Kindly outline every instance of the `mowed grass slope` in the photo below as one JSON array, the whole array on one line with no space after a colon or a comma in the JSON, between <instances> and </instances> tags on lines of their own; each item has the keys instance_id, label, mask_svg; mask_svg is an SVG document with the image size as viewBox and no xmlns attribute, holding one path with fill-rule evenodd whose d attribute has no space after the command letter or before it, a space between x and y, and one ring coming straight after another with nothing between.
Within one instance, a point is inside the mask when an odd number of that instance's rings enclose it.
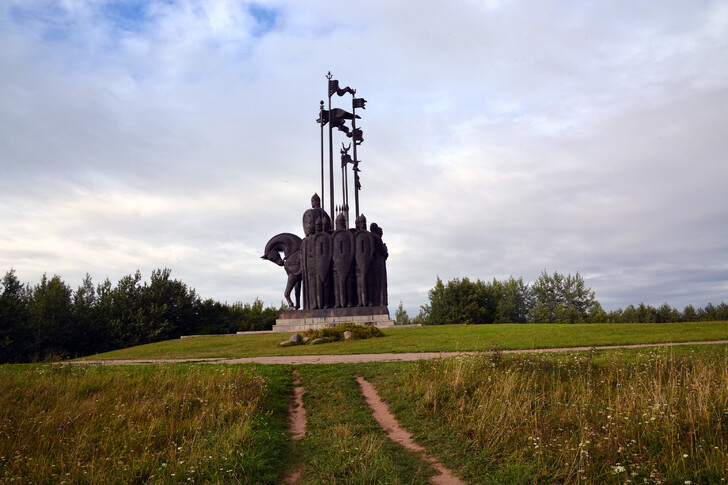
<instances>
[{"instance_id":1,"label":"mowed grass slope","mask_svg":"<svg viewBox=\"0 0 728 485\"><path fill-rule=\"evenodd\" d=\"M279 342L288 338L292 334L265 334L230 336L214 336L172 340L104 353L84 358L88 360L174 359L256 357L264 356L422 352L458 351L484 351L496 347L502 349L550 348L695 341L728 339L728 322L697 322L692 323L638 324L519 324L434 326L384 329L385 337L325 344L288 347L279 347Z\"/></svg>"}]
</instances>

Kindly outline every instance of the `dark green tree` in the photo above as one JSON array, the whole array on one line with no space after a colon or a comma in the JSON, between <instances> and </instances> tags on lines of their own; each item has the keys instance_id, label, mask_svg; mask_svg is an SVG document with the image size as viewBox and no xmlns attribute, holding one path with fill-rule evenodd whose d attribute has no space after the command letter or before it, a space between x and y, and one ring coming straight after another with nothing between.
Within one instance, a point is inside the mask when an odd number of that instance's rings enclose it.
<instances>
[{"instance_id":1,"label":"dark green tree","mask_svg":"<svg viewBox=\"0 0 728 485\"><path fill-rule=\"evenodd\" d=\"M29 338L28 327L28 304L29 296L24 286L16 277L14 269L10 269L2 279L2 292L0 296L0 363L22 361L27 360Z\"/></svg>"},{"instance_id":2,"label":"dark green tree","mask_svg":"<svg viewBox=\"0 0 728 485\"><path fill-rule=\"evenodd\" d=\"M531 290L528 285L524 283L521 276L517 280L511 275L509 279L501 283L494 279L492 284L493 292L499 295L496 311L495 323L527 323L533 306L533 300Z\"/></svg>"},{"instance_id":3,"label":"dark green tree","mask_svg":"<svg viewBox=\"0 0 728 485\"><path fill-rule=\"evenodd\" d=\"M250 302L243 305L237 304L237 312L240 316L238 327L238 331L247 331L270 330L275 323L278 316L279 310L273 307L264 308L264 303L257 297L251 306Z\"/></svg>"},{"instance_id":4,"label":"dark green tree","mask_svg":"<svg viewBox=\"0 0 728 485\"><path fill-rule=\"evenodd\" d=\"M73 347L75 334L73 326L72 299L72 289L63 282L59 275L54 275L50 280L44 273L40 283L33 288L32 297L29 303L29 324L31 343L30 355L35 359L42 359L50 357L65 357L73 355L71 350Z\"/></svg>"},{"instance_id":5,"label":"dark green tree","mask_svg":"<svg viewBox=\"0 0 728 485\"><path fill-rule=\"evenodd\" d=\"M646 305L642 301L637 308L637 321L640 323L655 323L657 320L657 310L650 305Z\"/></svg>"},{"instance_id":6,"label":"dark green tree","mask_svg":"<svg viewBox=\"0 0 728 485\"><path fill-rule=\"evenodd\" d=\"M141 305L145 315L146 336L149 341L159 341L194 333L198 327L197 310L199 299L194 290L189 290L185 284L180 281L171 278L171 270L167 268L154 270L151 275L150 283L142 287L142 298Z\"/></svg>"},{"instance_id":7,"label":"dark green tree","mask_svg":"<svg viewBox=\"0 0 728 485\"><path fill-rule=\"evenodd\" d=\"M684 307L682 314L682 321L689 322L694 322L698 321L698 313L693 306L693 305L689 304Z\"/></svg>"},{"instance_id":8,"label":"dark green tree","mask_svg":"<svg viewBox=\"0 0 728 485\"><path fill-rule=\"evenodd\" d=\"M141 272L137 270L133 275L127 275L121 278L113 289L108 293L108 300L103 302L112 343L114 348L120 348L147 343L147 329L145 323L144 311L142 307L143 291Z\"/></svg>"},{"instance_id":9,"label":"dark green tree","mask_svg":"<svg viewBox=\"0 0 728 485\"><path fill-rule=\"evenodd\" d=\"M555 271L551 276L544 270L531 287L535 301L531 316L532 321L547 323L579 323L588 321L588 313L594 302L594 292L587 287L582 276L577 272L574 276L570 274L564 276Z\"/></svg>"},{"instance_id":10,"label":"dark green tree","mask_svg":"<svg viewBox=\"0 0 728 485\"><path fill-rule=\"evenodd\" d=\"M399 305L395 313L395 325L408 325L412 322L406 310L404 309L402 301L400 301Z\"/></svg>"},{"instance_id":11,"label":"dark green tree","mask_svg":"<svg viewBox=\"0 0 728 485\"><path fill-rule=\"evenodd\" d=\"M444 285L438 275L434 288L429 293L429 304L422 307L425 316L425 324L429 325L450 324L456 323L461 324L474 324L493 323L495 315L498 299L497 289L479 280L473 282L466 277L462 279L455 278Z\"/></svg>"},{"instance_id":12,"label":"dark green tree","mask_svg":"<svg viewBox=\"0 0 728 485\"><path fill-rule=\"evenodd\" d=\"M72 312L74 324L73 334L74 342L71 350L74 354L85 355L93 352L97 350L99 340L103 330L100 326L100 320L96 303L96 290L89 274L86 274L82 283L73 294Z\"/></svg>"},{"instance_id":13,"label":"dark green tree","mask_svg":"<svg viewBox=\"0 0 728 485\"><path fill-rule=\"evenodd\" d=\"M721 321L728 321L728 304L721 302L716 308L716 320Z\"/></svg>"},{"instance_id":14,"label":"dark green tree","mask_svg":"<svg viewBox=\"0 0 728 485\"><path fill-rule=\"evenodd\" d=\"M637 311L634 306L631 304L626 307L622 313L622 318L620 323L638 323L638 315Z\"/></svg>"},{"instance_id":15,"label":"dark green tree","mask_svg":"<svg viewBox=\"0 0 728 485\"><path fill-rule=\"evenodd\" d=\"M679 311L673 308L666 302L656 309L656 322L661 323L676 322L680 322L680 316Z\"/></svg>"},{"instance_id":16,"label":"dark green tree","mask_svg":"<svg viewBox=\"0 0 728 485\"><path fill-rule=\"evenodd\" d=\"M606 323L610 321L609 316L603 309L600 303L596 300L594 300L588 312L588 316L586 321L589 323Z\"/></svg>"}]
</instances>

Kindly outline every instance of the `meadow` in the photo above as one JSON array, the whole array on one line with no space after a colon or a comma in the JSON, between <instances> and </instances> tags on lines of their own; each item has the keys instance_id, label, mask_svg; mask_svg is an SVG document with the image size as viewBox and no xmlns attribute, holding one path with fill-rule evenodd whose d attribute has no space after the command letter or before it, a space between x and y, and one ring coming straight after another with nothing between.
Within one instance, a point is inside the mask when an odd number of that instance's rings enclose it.
<instances>
[{"instance_id":1,"label":"meadow","mask_svg":"<svg viewBox=\"0 0 728 485\"><path fill-rule=\"evenodd\" d=\"M384 329L385 337L381 338L330 343L325 345L284 347L278 347L280 341L288 338L289 334L267 334L223 336L210 336L171 340L98 354L84 358L85 360L108 359L169 359L224 358L289 355L305 355L457 351L486 351L493 348L506 349L547 348L716 340L728 339L728 322L688 322L684 323L640 324L519 324L428 326Z\"/></svg>"},{"instance_id":2,"label":"meadow","mask_svg":"<svg viewBox=\"0 0 728 485\"><path fill-rule=\"evenodd\" d=\"M719 484L728 478L728 346L718 345L698 350L687 348L677 355L669 349L566 353L561 355L467 356L411 363L367 365L357 371L375 384L399 420L427 448L470 483L590 483Z\"/></svg>"},{"instance_id":3,"label":"meadow","mask_svg":"<svg viewBox=\"0 0 728 485\"><path fill-rule=\"evenodd\" d=\"M294 365L169 364L142 366L81 367L41 364L0 366L0 483L281 483L294 470L300 470L299 484L424 484L436 472L423 458L391 442L372 416L354 378L357 374L372 382L402 425L437 459L469 483L561 483L606 484L640 483L673 484L724 483L728 473L728 344L505 355L498 350L480 355L410 362L294 366L306 391L303 397L308 419L307 434L299 441L291 441L286 430ZM330 349L357 341L317 346ZM430 328L414 328L391 330L428 332ZM189 339L210 345L214 338ZM703 333L689 339L704 340L710 336ZM464 331L472 327L448 327ZM388 337L370 340L384 343Z\"/></svg>"},{"instance_id":4,"label":"meadow","mask_svg":"<svg viewBox=\"0 0 728 485\"><path fill-rule=\"evenodd\" d=\"M241 366L163 366L88 368L35 364L0 366L0 483L230 483L274 483L280 474L279 467L288 453L286 396L290 389L289 372L276 367L256 368Z\"/></svg>"}]
</instances>

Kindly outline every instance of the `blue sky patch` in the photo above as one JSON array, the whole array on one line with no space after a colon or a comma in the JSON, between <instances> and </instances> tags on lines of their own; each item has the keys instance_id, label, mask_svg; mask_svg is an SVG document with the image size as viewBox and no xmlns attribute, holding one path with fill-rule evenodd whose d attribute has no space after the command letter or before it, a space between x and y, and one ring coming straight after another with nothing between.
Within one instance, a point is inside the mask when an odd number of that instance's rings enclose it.
<instances>
[{"instance_id":1,"label":"blue sky patch","mask_svg":"<svg viewBox=\"0 0 728 485\"><path fill-rule=\"evenodd\" d=\"M133 32L138 32L147 19L145 8L148 2L142 1L117 1L108 3L104 7L104 14L115 27L121 30Z\"/></svg>"},{"instance_id":2,"label":"blue sky patch","mask_svg":"<svg viewBox=\"0 0 728 485\"><path fill-rule=\"evenodd\" d=\"M264 7L258 4L253 3L247 8L256 21L256 26L253 30L253 35L256 37L260 37L269 32L275 27L278 16L277 10Z\"/></svg>"}]
</instances>

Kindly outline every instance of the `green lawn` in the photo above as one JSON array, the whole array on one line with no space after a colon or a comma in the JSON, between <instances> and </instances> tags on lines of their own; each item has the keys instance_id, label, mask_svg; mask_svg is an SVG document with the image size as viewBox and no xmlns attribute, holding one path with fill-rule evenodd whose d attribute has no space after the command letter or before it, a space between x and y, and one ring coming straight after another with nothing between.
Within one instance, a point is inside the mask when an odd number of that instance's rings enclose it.
<instances>
[{"instance_id":1,"label":"green lawn","mask_svg":"<svg viewBox=\"0 0 728 485\"><path fill-rule=\"evenodd\" d=\"M281 348L277 344L282 340L287 339L290 334L267 334L192 338L172 340L94 355L84 359L173 359L254 357L262 356L342 354L459 351L483 351L496 347L503 349L545 348L650 343L678 342L728 339L728 322L701 322L695 323L639 324L514 324L393 328L384 330L385 337L333 343L315 346L311 345Z\"/></svg>"}]
</instances>

